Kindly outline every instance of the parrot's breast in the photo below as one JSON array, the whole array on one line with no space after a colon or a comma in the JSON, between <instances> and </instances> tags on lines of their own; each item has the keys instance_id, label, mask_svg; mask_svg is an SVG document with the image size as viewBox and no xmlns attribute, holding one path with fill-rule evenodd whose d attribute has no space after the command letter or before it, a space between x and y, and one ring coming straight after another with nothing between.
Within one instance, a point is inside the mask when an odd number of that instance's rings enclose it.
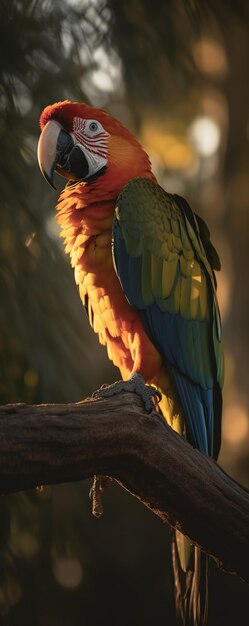
<instances>
[{"instance_id":1,"label":"parrot's breast","mask_svg":"<svg viewBox=\"0 0 249 626\"><path fill-rule=\"evenodd\" d=\"M162 361L159 353L146 334L136 309L130 305L126 298L114 268L111 247L113 218L115 205L115 201L103 202L94 202L88 205L83 197L82 190L83 186L79 184L65 190L61 195L58 207L58 220L62 228L62 235L74 269L76 282L78 286L81 299L87 311L91 325L99 337L100 343L107 346L108 356L120 370L123 379L127 379L133 371L139 371L146 380L152 380L160 370Z\"/></svg>"}]
</instances>

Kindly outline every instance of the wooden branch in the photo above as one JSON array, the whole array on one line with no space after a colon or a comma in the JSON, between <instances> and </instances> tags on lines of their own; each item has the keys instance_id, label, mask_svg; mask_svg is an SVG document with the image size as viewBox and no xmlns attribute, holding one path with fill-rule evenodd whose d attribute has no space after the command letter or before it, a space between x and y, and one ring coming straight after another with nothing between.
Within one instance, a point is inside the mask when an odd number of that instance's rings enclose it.
<instances>
[{"instance_id":1,"label":"wooden branch","mask_svg":"<svg viewBox=\"0 0 249 626\"><path fill-rule=\"evenodd\" d=\"M34 487L40 485L73 481L89 477L97 473L111 476L165 521L179 529L215 559L220 566L230 573L236 573L249 583L248 551L249 541L249 493L234 481L212 460L192 447L161 420L157 413L146 414L138 397L128 392L107 399L95 400L91 399L77 404L28 406L23 404L0 406L0 492L4 494Z\"/></svg>"}]
</instances>

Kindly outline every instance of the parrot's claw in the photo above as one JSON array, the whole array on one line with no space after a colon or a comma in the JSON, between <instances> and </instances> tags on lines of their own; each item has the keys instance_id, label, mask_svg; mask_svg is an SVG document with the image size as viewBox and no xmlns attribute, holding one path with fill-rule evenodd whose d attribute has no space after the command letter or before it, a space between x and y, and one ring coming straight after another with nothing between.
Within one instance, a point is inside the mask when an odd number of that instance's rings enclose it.
<instances>
[{"instance_id":1,"label":"parrot's claw","mask_svg":"<svg viewBox=\"0 0 249 626\"><path fill-rule=\"evenodd\" d=\"M161 398L161 394L154 386L146 385L143 378L140 374L135 372L131 376L129 380L125 381L119 381L107 386L103 385L99 390L95 391L91 396L95 398L108 397L121 393L122 391L133 392L140 396L144 403L146 411L149 413L155 410L155 405L153 399L155 397L157 397L157 402L160 402Z\"/></svg>"}]
</instances>

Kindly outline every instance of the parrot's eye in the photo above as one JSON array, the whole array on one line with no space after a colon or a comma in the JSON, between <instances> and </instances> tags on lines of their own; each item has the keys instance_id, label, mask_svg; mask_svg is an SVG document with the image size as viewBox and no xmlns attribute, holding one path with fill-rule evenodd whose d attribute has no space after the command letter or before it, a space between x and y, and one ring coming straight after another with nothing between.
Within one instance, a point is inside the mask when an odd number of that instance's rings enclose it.
<instances>
[{"instance_id":1,"label":"parrot's eye","mask_svg":"<svg viewBox=\"0 0 249 626\"><path fill-rule=\"evenodd\" d=\"M93 132L94 132L98 130L98 124L95 122L91 122L89 125L89 130Z\"/></svg>"}]
</instances>

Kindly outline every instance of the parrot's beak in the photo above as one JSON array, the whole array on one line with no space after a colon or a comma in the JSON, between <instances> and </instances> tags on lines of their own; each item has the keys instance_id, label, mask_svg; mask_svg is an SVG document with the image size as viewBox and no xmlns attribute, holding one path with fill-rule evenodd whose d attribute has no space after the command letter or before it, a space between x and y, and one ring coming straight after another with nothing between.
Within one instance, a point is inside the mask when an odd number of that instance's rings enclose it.
<instances>
[{"instance_id":1,"label":"parrot's beak","mask_svg":"<svg viewBox=\"0 0 249 626\"><path fill-rule=\"evenodd\" d=\"M39 166L43 175L49 184L56 190L53 179L55 169L61 175L74 180L82 180L87 176L89 169L88 163L82 150L77 146L75 146L72 136L62 128L58 122L51 120L45 126L41 134L38 145L38 158Z\"/></svg>"}]
</instances>

